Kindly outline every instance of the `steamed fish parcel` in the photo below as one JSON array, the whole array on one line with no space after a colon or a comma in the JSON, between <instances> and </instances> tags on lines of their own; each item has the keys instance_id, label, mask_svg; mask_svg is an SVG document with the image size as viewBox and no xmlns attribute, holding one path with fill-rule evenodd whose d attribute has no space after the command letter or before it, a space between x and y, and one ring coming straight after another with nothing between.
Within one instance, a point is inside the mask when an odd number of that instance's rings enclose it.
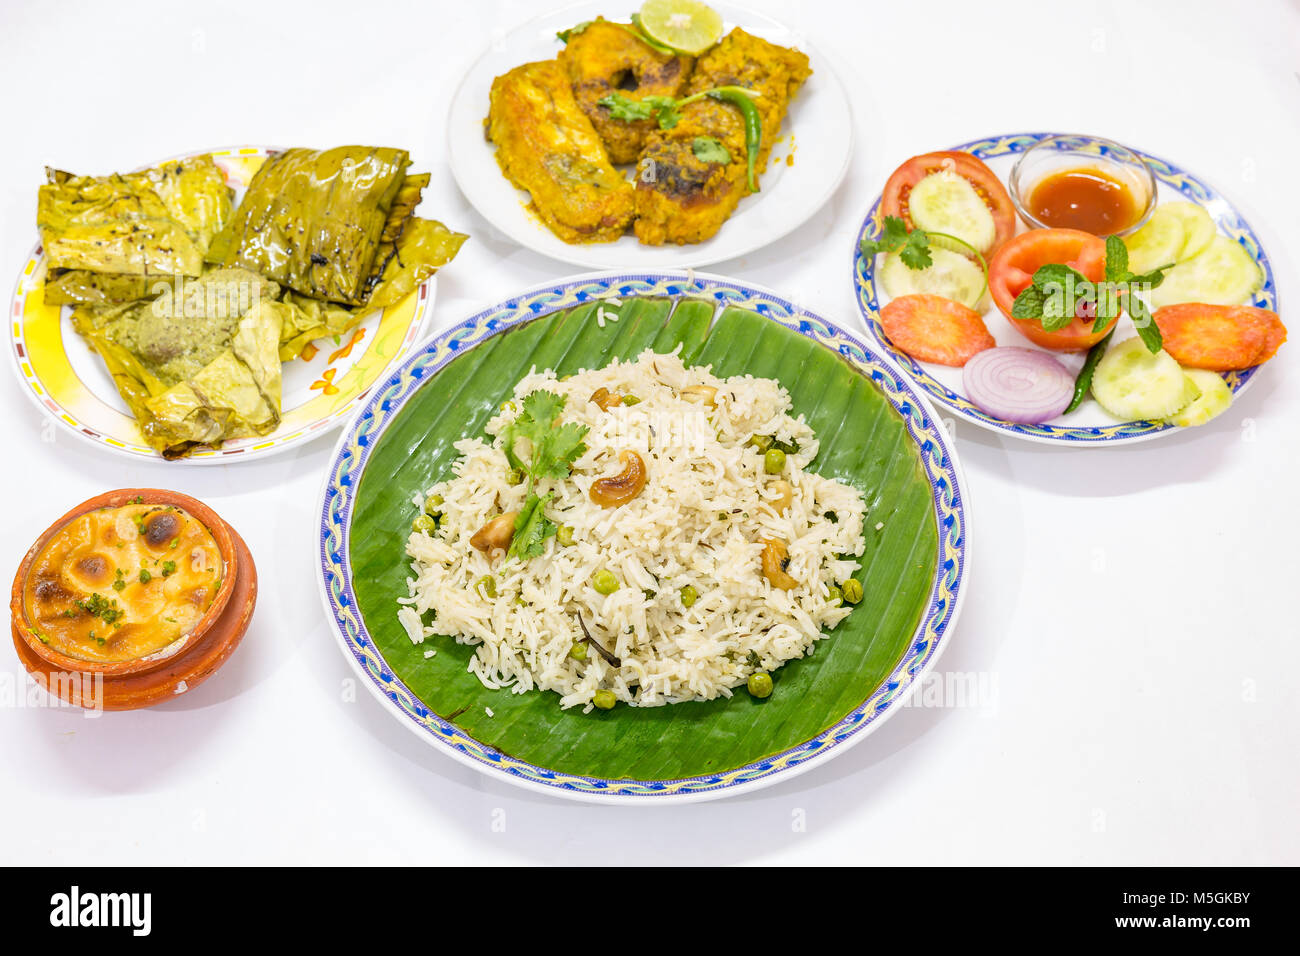
<instances>
[{"instance_id":1,"label":"steamed fish parcel","mask_svg":"<svg viewBox=\"0 0 1300 956\"><path fill-rule=\"evenodd\" d=\"M429 179L428 175L406 176L410 155L400 149L346 146L323 151L297 148L269 157L255 175L233 218L214 242L208 257L210 262L249 269L307 297L349 305L365 305L397 250L397 244Z\"/></svg>"},{"instance_id":2,"label":"steamed fish parcel","mask_svg":"<svg viewBox=\"0 0 1300 956\"><path fill-rule=\"evenodd\" d=\"M232 214L232 193L210 154L172 161L140 172L102 176L80 176L57 170L47 170L48 183L39 188L37 223L48 266L45 296L49 304L122 302L146 297L154 277L200 276L212 240Z\"/></svg>"}]
</instances>

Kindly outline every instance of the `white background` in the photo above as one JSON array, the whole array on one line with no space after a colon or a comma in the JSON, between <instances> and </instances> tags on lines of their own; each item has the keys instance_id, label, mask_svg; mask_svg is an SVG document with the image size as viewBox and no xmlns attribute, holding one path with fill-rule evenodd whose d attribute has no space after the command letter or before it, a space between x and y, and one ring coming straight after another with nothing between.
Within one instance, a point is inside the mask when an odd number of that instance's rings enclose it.
<instances>
[{"instance_id":1,"label":"white background","mask_svg":"<svg viewBox=\"0 0 1300 956\"><path fill-rule=\"evenodd\" d=\"M1005 440L961 424L957 444L976 506L969 601L938 670L980 675L991 692L979 707L906 707L842 758L747 798L667 809L580 806L518 790L459 765L407 733L363 688L347 703L342 686L353 674L326 626L313 575L313 510L332 438L261 463L204 468L126 462L61 434L51 443L41 417L6 371L0 390L4 492L0 568L8 579L33 538L71 505L111 487L166 486L203 498L241 531L257 557L262 591L250 633L224 670L190 695L151 710L86 719L73 712L13 705L13 686L26 683L14 652L0 648L0 677L9 689L0 724L0 862L819 863L1300 863L1300 635L1295 622L1300 340L1291 342L1228 413L1204 427L1127 449L1053 449ZM852 235L889 172L909 155L996 133L1050 129L1103 134L1173 160L1210 181L1239 205L1272 256L1283 304L1299 297L1300 5L1282 2L848 3L756 1L754 7L798 26L837 63L854 99L857 150L847 182L814 220L774 247L711 270L771 286L835 320L861 328L849 276ZM16 271L35 239L34 204L44 164L92 174L127 169L181 151L236 143L404 145L433 177L421 210L473 236L439 281L438 326L568 270L498 238L462 200L445 165L444 118L453 86L482 47L543 7L525 2L282 3L4 4L0 16L2 268Z\"/></svg>"}]
</instances>

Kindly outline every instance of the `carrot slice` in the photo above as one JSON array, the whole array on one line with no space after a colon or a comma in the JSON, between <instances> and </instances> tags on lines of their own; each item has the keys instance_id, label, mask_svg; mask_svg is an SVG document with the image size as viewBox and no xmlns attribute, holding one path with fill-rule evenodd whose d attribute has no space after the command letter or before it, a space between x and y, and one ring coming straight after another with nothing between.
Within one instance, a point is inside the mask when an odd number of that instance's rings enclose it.
<instances>
[{"instance_id":1,"label":"carrot slice","mask_svg":"<svg viewBox=\"0 0 1300 956\"><path fill-rule=\"evenodd\" d=\"M887 337L899 349L916 360L958 367L962 366L977 353L997 345L979 314L963 304L933 294L909 294L891 300L880 311L881 324Z\"/></svg>"},{"instance_id":2,"label":"carrot slice","mask_svg":"<svg viewBox=\"0 0 1300 956\"><path fill-rule=\"evenodd\" d=\"M1182 366L1223 372L1249 368L1271 358L1286 338L1286 330L1275 312L1255 307L1184 303L1160 308L1152 315L1164 338L1164 349Z\"/></svg>"}]
</instances>

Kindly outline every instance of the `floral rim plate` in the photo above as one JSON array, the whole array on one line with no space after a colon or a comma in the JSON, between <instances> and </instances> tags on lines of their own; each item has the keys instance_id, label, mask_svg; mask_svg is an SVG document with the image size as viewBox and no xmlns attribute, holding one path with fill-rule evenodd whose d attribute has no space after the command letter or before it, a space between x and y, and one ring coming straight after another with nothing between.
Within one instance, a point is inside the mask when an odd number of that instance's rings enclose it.
<instances>
[{"instance_id":1,"label":"floral rim plate","mask_svg":"<svg viewBox=\"0 0 1300 956\"><path fill-rule=\"evenodd\" d=\"M81 339L70 324L71 307L46 306L41 298L47 261L38 242L20 271L11 305L10 352L25 392L52 421L79 438L133 459L163 460L161 455L145 443L101 360ZM180 461L196 464L220 464L268 456L306 441L341 423L391 364L402 357L418 340L435 301L436 277L431 277L401 303L373 313L338 341L317 340L311 359L298 358L283 365L283 416L280 426L268 435L227 441L218 449L199 449ZM246 146L202 151L185 155L211 154L239 198L259 166L276 148Z\"/></svg>"},{"instance_id":2,"label":"floral rim plate","mask_svg":"<svg viewBox=\"0 0 1300 956\"><path fill-rule=\"evenodd\" d=\"M853 277L857 301L872 339L926 395L963 419L998 433L1039 442L1073 445L1133 443L1184 430L1159 421L1118 422L1089 400L1067 417L1065 423L1039 425L1011 423L992 417L974 405L959 391L961 370L922 364L895 348L885 335L879 317L880 300L875 281L875 265L864 258L859 248L862 239L878 237L882 225L881 196L877 196L854 240ZM1136 149L1157 177L1160 198L1192 201L1207 209L1221 233L1241 244L1258 263L1266 280L1249 304L1277 311L1278 305L1273 269L1256 235L1247 222L1224 197L1200 179L1166 161ZM951 148L971 153L987 162L1004 181L1013 158L1038 142L1061 133L1019 133L972 141ZM1011 329L992 305L985 314L999 345L1033 346ZM1235 395L1244 390L1260 368L1256 367L1223 375ZM1064 359L1073 372L1082 361L1082 356ZM1121 318L1121 331L1129 319ZM1024 231L1024 223L1018 223L1018 231Z\"/></svg>"},{"instance_id":3,"label":"floral rim plate","mask_svg":"<svg viewBox=\"0 0 1300 956\"><path fill-rule=\"evenodd\" d=\"M602 0L587 0L529 21L498 37L468 70L453 97L447 121L447 145L451 169L459 187L473 206L492 226L525 248L558 260L592 269L700 267L744 255L778 240L805 222L832 196L847 172L852 150L852 123L848 97L831 63L811 46L800 32L756 12L722 3L710 4L723 16L727 32L737 25L771 42L800 49L809 55L814 73L793 98L781 134L775 142L759 195L746 197L714 237L697 245L642 246L630 233L610 243L568 244L556 236L527 208L529 196L505 179L495 158L495 148L483 135L492 79L523 63L555 57L563 47L555 32L602 15L613 18L626 12Z\"/></svg>"},{"instance_id":4,"label":"floral rim plate","mask_svg":"<svg viewBox=\"0 0 1300 956\"><path fill-rule=\"evenodd\" d=\"M590 274L534 288L484 310L427 340L377 387L342 432L329 464L321 492L316 542L321 598L339 644L364 684L405 727L459 761L494 777L531 789L579 799L619 803L700 800L756 789L820 764L862 738L900 707L945 647L966 590L969 507L963 478L948 435L928 404L886 360L852 334L766 290L732 280L703 274L627 272ZM528 321L593 301L621 302L637 296L688 296L746 309L826 347L872 384L899 419L901 442L916 453L918 473L938 532L933 577L922 586L919 620L914 630L903 632L901 657L885 678L841 719L798 745L734 769L678 779L615 779L562 773L518 759L476 739L462 727L439 716L403 682L381 652L362 615L354 587L351 533L366 465L405 405L448 364L467 350Z\"/></svg>"}]
</instances>

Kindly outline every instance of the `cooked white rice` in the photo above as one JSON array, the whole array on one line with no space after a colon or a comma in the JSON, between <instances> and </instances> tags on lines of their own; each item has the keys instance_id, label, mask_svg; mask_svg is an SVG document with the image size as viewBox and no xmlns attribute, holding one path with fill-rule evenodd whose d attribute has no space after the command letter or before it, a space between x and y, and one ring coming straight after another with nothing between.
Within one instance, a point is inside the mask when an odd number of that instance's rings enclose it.
<instances>
[{"instance_id":1,"label":"cooked white rice","mask_svg":"<svg viewBox=\"0 0 1300 956\"><path fill-rule=\"evenodd\" d=\"M456 442L455 478L426 490L443 498L437 531L411 533L407 546L414 574L397 616L416 645L438 634L478 647L469 668L487 686L522 693L538 688L558 693L562 707L591 706L595 692L606 688L628 705L650 706L727 696L754 671L770 671L811 651L852 608L829 599L828 586L850 579L864 550L862 497L854 488L804 470L817 453L818 441L802 417L791 418L789 395L776 381L748 376L719 379L706 367L685 368L678 355L646 351L636 359L558 380L551 370L526 376L487 427L494 444L472 437ZM523 397L544 389L567 397L560 421L587 424L586 449L564 481L542 481L537 491L556 493L545 512L553 522L573 528L574 544L565 548L549 537L542 556L523 561L475 550L469 540L489 519L524 506L526 484L509 484L510 467L497 436L518 415ZM622 472L619 452L630 449L641 454L649 474L645 489L626 505L602 509L587 496L593 480ZM760 570L764 538L787 542L792 590L773 588ZM748 442L755 435L797 444L782 475L766 475L763 454ZM616 669L593 650L578 661L569 652L583 637L580 614L592 637L620 660ZM600 387L641 400L606 411L589 399ZM602 568L614 573L621 585L609 596L598 593L591 581ZM779 480L793 485L793 504L779 516L768 503L780 497ZM716 408L684 389L699 385L716 387ZM689 609L682 604L681 590L690 584L699 596ZM496 597L478 583L491 575Z\"/></svg>"}]
</instances>

